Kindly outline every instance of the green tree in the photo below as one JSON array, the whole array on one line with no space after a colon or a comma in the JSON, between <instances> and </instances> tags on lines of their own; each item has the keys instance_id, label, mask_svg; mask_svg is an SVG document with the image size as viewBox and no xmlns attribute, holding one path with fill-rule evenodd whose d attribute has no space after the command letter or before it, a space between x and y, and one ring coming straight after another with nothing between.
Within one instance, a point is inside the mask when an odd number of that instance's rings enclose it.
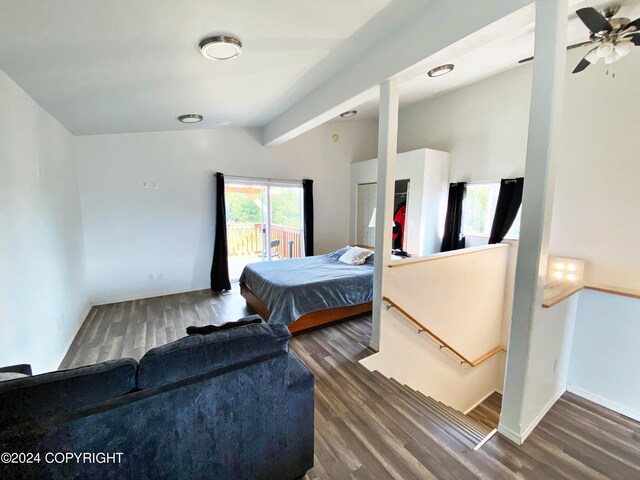
<instances>
[{"instance_id":1,"label":"green tree","mask_svg":"<svg viewBox=\"0 0 640 480\"><path fill-rule=\"evenodd\" d=\"M243 193L229 192L226 199L226 207L227 221L230 223L261 223L262 219L262 216L260 208L252 198Z\"/></svg>"},{"instance_id":2,"label":"green tree","mask_svg":"<svg viewBox=\"0 0 640 480\"><path fill-rule=\"evenodd\" d=\"M273 224L296 228L300 229L301 219L301 190L297 188L272 188L271 202L272 212L272 220Z\"/></svg>"}]
</instances>

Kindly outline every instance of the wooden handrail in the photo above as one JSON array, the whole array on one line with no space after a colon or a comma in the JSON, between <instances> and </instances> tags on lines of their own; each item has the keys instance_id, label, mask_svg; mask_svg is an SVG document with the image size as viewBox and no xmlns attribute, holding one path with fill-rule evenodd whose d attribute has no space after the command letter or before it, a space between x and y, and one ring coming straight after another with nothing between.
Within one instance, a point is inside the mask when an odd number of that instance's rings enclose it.
<instances>
[{"instance_id":1,"label":"wooden handrail","mask_svg":"<svg viewBox=\"0 0 640 480\"><path fill-rule=\"evenodd\" d=\"M544 288L544 295L542 307L546 308L550 308L583 289L592 290L617 295L640 299L640 290L600 284L593 284L577 283L575 284L559 282L548 282Z\"/></svg>"},{"instance_id":2,"label":"wooden handrail","mask_svg":"<svg viewBox=\"0 0 640 480\"><path fill-rule=\"evenodd\" d=\"M481 246L451 251L432 254L425 257L415 257L405 258L401 260L395 261L387 265L388 268L394 268L420 264L422 263L442 260L492 250L510 247L509 244L500 243L500 244L483 245Z\"/></svg>"},{"instance_id":3,"label":"wooden handrail","mask_svg":"<svg viewBox=\"0 0 640 480\"><path fill-rule=\"evenodd\" d=\"M394 308L419 328L418 334L419 333L425 332L440 344L440 349L445 348L448 350L461 360L461 364L465 363L473 367L481 364L501 351L507 351L504 347L500 346L497 347L483 355L474 361L469 360L450 345L426 327L392 300L385 296L382 300L387 303L387 310Z\"/></svg>"}]
</instances>

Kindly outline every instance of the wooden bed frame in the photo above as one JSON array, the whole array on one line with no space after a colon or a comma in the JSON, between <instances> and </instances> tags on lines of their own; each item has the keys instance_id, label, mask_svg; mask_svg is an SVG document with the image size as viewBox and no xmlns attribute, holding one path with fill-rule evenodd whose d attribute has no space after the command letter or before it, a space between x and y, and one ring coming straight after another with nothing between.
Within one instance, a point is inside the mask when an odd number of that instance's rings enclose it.
<instances>
[{"instance_id":1,"label":"wooden bed frame","mask_svg":"<svg viewBox=\"0 0 640 480\"><path fill-rule=\"evenodd\" d=\"M303 315L288 326L289 330L292 334L299 333L313 329L358 315L372 311L372 301L360 304L315 311ZM249 305L266 321L270 318L270 313L265 304L244 284L240 283L241 294Z\"/></svg>"}]
</instances>

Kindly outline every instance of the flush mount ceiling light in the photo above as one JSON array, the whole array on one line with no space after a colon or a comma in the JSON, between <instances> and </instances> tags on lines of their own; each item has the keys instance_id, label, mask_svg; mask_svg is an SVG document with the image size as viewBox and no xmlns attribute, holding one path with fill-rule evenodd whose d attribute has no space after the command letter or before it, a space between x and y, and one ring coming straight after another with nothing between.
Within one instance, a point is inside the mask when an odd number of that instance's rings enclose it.
<instances>
[{"instance_id":1,"label":"flush mount ceiling light","mask_svg":"<svg viewBox=\"0 0 640 480\"><path fill-rule=\"evenodd\" d=\"M224 35L218 35L205 38L200 42L199 47L201 52L205 58L213 60L228 60L236 57L240 55L242 51L242 44L240 40L232 36Z\"/></svg>"},{"instance_id":2,"label":"flush mount ceiling light","mask_svg":"<svg viewBox=\"0 0 640 480\"><path fill-rule=\"evenodd\" d=\"M351 110L342 113L339 115L343 118L347 118L355 116L357 114L357 110Z\"/></svg>"},{"instance_id":3,"label":"flush mount ceiling light","mask_svg":"<svg viewBox=\"0 0 640 480\"><path fill-rule=\"evenodd\" d=\"M449 73L454 70L454 65L452 64L445 64L434 68L429 71L428 71L427 75L430 77L439 77L445 75Z\"/></svg>"},{"instance_id":4,"label":"flush mount ceiling light","mask_svg":"<svg viewBox=\"0 0 640 480\"><path fill-rule=\"evenodd\" d=\"M180 115L178 118L179 121L183 123L197 123L202 121L203 120L203 116L199 114L187 114L183 115Z\"/></svg>"}]
</instances>

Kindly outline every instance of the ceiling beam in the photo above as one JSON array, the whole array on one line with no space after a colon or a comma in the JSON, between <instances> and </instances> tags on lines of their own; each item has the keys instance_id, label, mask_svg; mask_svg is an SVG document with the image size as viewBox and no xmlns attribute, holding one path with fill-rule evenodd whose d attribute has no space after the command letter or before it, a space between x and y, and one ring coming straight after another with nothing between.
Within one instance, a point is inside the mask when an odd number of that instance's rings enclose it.
<instances>
[{"instance_id":1,"label":"ceiling beam","mask_svg":"<svg viewBox=\"0 0 640 480\"><path fill-rule=\"evenodd\" d=\"M268 146L277 146L325 122L377 95L377 86L386 80L399 74L448 46L500 19L530 4L533 0L486 0L480 3L471 0L434 0L424 10L391 36L386 37L374 44L355 62L343 69L290 108L263 126L263 145ZM412 73L417 74L414 67Z\"/></svg>"}]
</instances>

